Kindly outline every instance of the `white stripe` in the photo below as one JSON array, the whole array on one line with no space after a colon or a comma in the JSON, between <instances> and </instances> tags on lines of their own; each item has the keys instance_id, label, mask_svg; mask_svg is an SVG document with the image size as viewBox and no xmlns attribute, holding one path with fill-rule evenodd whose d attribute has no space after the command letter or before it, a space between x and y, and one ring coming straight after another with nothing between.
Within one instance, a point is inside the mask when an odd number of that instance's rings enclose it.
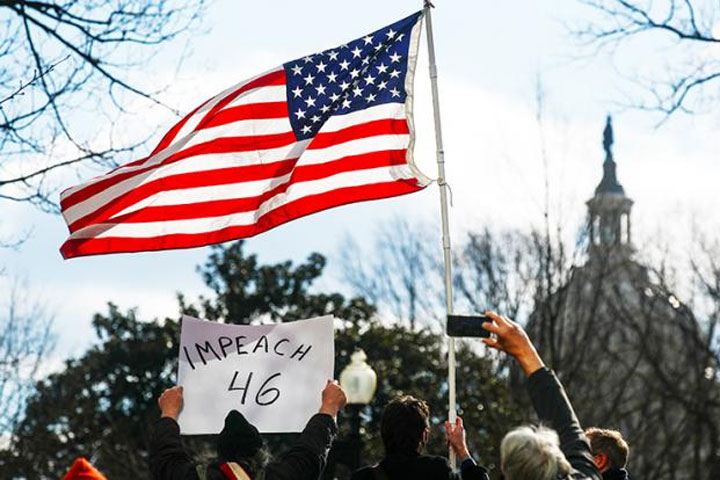
<instances>
[{"instance_id":1,"label":"white stripe","mask_svg":"<svg viewBox=\"0 0 720 480\"><path fill-rule=\"evenodd\" d=\"M306 165L324 163L330 158L341 158L345 156L361 154L376 151L406 149L409 143L409 134L392 134L390 135L380 135L352 140L332 146L314 150L311 150L312 143L303 154L299 164Z\"/></svg>"},{"instance_id":2,"label":"white stripe","mask_svg":"<svg viewBox=\"0 0 720 480\"><path fill-rule=\"evenodd\" d=\"M287 101L285 85L278 85L276 86L267 86L260 88L256 88L243 93L236 98L221 110L247 104L255 103L278 102Z\"/></svg>"},{"instance_id":3,"label":"white stripe","mask_svg":"<svg viewBox=\"0 0 720 480\"><path fill-rule=\"evenodd\" d=\"M368 108L341 115L335 115L329 118L318 132L327 133L337 131L351 126L376 120L389 119L404 119L406 114L404 104L398 103L385 103Z\"/></svg>"},{"instance_id":4,"label":"white stripe","mask_svg":"<svg viewBox=\"0 0 720 480\"><path fill-rule=\"evenodd\" d=\"M276 161L300 157L296 166L303 166L331 162L348 156L365 154L377 151L406 149L409 143L409 135L383 135L355 140L318 150L305 150L304 154L302 150L310 140L299 142L291 149L287 147L272 150ZM211 155L211 162L202 162L203 156L193 157L192 165L199 168L190 171L184 164L185 160L171 164L164 168L144 173L123 181L98 193L94 196L63 211L63 215L67 223L71 224L127 192L149 182L171 175L193 171L206 171L221 167L222 155ZM227 154L228 158L245 159L248 165L273 162L271 155L262 155L268 152L243 152L242 156L238 154ZM192 189L173 190L159 193L141 201L143 206L156 205L155 198L162 198L167 194L170 199L177 193L206 187L199 187ZM179 199L169 203L160 203L160 205L169 205L179 203L192 203L187 200ZM135 204L124 209L125 213L136 210ZM231 166L240 166L244 164L238 162ZM215 199L213 195L204 199ZM179 166L175 169L170 168L175 165ZM230 163L226 157L225 162Z\"/></svg>"},{"instance_id":5,"label":"white stripe","mask_svg":"<svg viewBox=\"0 0 720 480\"><path fill-rule=\"evenodd\" d=\"M196 145L221 138L234 137L249 137L263 135L279 134L291 132L292 128L287 116L282 118L254 119L241 120L225 124L203 129L192 134L192 141L187 143L183 148L183 150Z\"/></svg>"},{"instance_id":6,"label":"white stripe","mask_svg":"<svg viewBox=\"0 0 720 480\"><path fill-rule=\"evenodd\" d=\"M276 196L263 203L257 211L240 213L216 217L131 224L127 223L114 224L110 223L103 223L89 226L71 234L70 239L119 237L136 238L145 238L171 234L189 234L210 232L232 226L253 225L259 218L273 210L304 197L347 187L362 186L395 181L402 179L415 179L411 171L405 166L398 167L384 167L375 169L346 172L318 180L292 184L285 193Z\"/></svg>"},{"instance_id":7,"label":"white stripe","mask_svg":"<svg viewBox=\"0 0 720 480\"><path fill-rule=\"evenodd\" d=\"M136 171L145 167L159 163L173 153L177 151L184 145L176 146L176 143L192 132L199 122L211 108L221 101L226 96L252 81L281 69L281 67L263 73L241 82L223 91L205 103L186 123L169 146L154 156L149 158L144 162L138 165L130 167L121 167L115 170L111 173L95 177L79 185L69 188L62 192L60 196L61 200L78 191L102 180L116 176L124 173ZM271 87L258 87L249 91L251 92ZM166 153L167 150L172 152Z\"/></svg>"},{"instance_id":8,"label":"white stripe","mask_svg":"<svg viewBox=\"0 0 720 480\"><path fill-rule=\"evenodd\" d=\"M426 186L432 182L432 179L424 174L417 168L414 157L415 132L414 115L414 80L418 55L422 24L425 19L423 14L414 26L411 33L408 51L408 67L405 79L405 89L407 94L405 102L405 107L407 114L407 122L411 140L408 149L407 158L408 164L413 171L421 185Z\"/></svg>"}]
</instances>

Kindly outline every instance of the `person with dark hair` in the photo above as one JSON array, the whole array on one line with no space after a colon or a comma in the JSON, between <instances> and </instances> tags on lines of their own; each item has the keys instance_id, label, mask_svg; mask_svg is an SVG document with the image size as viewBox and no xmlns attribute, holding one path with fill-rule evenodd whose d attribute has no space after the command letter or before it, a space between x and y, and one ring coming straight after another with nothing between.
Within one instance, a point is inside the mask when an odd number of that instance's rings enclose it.
<instances>
[{"instance_id":1,"label":"person with dark hair","mask_svg":"<svg viewBox=\"0 0 720 480\"><path fill-rule=\"evenodd\" d=\"M592 428L586 429L585 433L589 440L593 457L596 465L600 471L604 480L627 480L630 478L626 468L629 455L629 446L619 431L597 428Z\"/></svg>"},{"instance_id":2,"label":"person with dark hair","mask_svg":"<svg viewBox=\"0 0 720 480\"><path fill-rule=\"evenodd\" d=\"M275 461L268 463L269 456L260 433L239 411L231 410L226 417L224 427L217 438L217 461L207 465L197 465L183 447L177 419L183 405L182 387L178 386L165 390L157 401L163 416L155 424L150 440L150 468L154 480L251 480L261 478L268 480L317 480L324 469L331 444L337 432L336 417L339 410L345 406L347 399L343 390L335 381L328 381L321 395L321 406L318 413L311 417L295 445Z\"/></svg>"},{"instance_id":3,"label":"person with dark hair","mask_svg":"<svg viewBox=\"0 0 720 480\"><path fill-rule=\"evenodd\" d=\"M427 443L430 432L430 411L428 405L423 400L407 395L394 398L385 407L381 421L381 435L385 450L385 457L378 464L360 469L352 475L352 480L395 480L415 478L434 480L462 479L463 480L489 480L486 470L477 465L468 451L465 440L465 431L460 418L454 426L445 425L448 442L462 462L460 474L454 473L445 457L424 455L422 451Z\"/></svg>"}]
</instances>

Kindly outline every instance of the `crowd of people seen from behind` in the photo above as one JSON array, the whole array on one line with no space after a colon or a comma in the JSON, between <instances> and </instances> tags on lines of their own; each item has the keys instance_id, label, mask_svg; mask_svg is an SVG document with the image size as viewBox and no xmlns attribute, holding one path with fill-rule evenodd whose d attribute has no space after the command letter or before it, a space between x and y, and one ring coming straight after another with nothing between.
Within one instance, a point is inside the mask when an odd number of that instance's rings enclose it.
<instances>
[{"instance_id":1,"label":"crowd of people seen from behind","mask_svg":"<svg viewBox=\"0 0 720 480\"><path fill-rule=\"evenodd\" d=\"M492 321L482 324L492 334L482 341L489 347L502 351L515 358L525 374L528 393L541 424L518 426L505 435L500 446L500 470L503 480L622 480L630 478L625 468L628 460L629 448L621 434L613 430L594 428L583 431L560 381L545 365L522 327L506 317L487 311ZM158 399L162 417L155 423L150 442L150 468L154 480L316 480L321 477L337 430L336 417L347 401L344 391L337 383L329 380L321 395L321 408L308 421L305 428L291 449L269 461L270 455L258 430L234 409L227 415L223 430L217 437L217 460L208 464L197 463L184 449L177 420L183 405L182 387L167 388ZM386 455L376 464L362 468L353 473L352 480L390 480L413 479L444 480L489 480L488 471L476 461L467 447L462 419L458 418L455 424L445 423L446 440L459 462L460 468L457 472L445 457L422 454L430 433L430 411L425 401L410 396L399 396L386 405L381 421L380 431ZM91 478L104 479L98 471L96 476L72 476L72 468L64 480Z\"/></svg>"}]
</instances>

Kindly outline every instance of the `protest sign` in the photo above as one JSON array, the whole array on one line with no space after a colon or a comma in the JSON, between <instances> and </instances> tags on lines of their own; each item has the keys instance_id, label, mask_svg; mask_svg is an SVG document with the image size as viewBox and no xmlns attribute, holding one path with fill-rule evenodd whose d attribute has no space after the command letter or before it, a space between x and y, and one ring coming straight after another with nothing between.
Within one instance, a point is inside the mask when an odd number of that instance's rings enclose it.
<instances>
[{"instance_id":1,"label":"protest sign","mask_svg":"<svg viewBox=\"0 0 720 480\"><path fill-rule=\"evenodd\" d=\"M178 420L182 434L217 434L222 430L225 415L232 409L238 410L263 433L301 432L307 421L320 407L322 390L328 379L333 379L334 365L334 343L333 316L328 316L281 324L245 326L204 321L183 315L182 322L178 372L178 384L183 386L184 406Z\"/></svg>"}]
</instances>

